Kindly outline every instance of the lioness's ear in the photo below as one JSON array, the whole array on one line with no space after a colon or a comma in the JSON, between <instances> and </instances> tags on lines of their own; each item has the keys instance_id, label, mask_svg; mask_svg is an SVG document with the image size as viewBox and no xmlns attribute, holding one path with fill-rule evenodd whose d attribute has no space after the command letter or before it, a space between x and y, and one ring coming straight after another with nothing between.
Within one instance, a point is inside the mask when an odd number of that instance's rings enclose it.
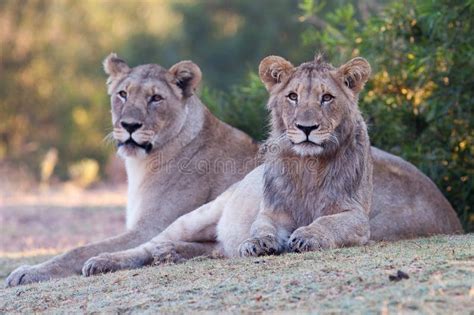
<instances>
[{"instance_id":1,"label":"lioness's ear","mask_svg":"<svg viewBox=\"0 0 474 315\"><path fill-rule=\"evenodd\" d=\"M191 96L194 92L197 86L201 82L202 74L200 68L195 64L191 61L182 61L170 67L169 71L173 76L175 83L178 87L182 89L183 93L183 97L187 97Z\"/></svg>"},{"instance_id":2,"label":"lioness's ear","mask_svg":"<svg viewBox=\"0 0 474 315\"><path fill-rule=\"evenodd\" d=\"M123 59L120 58L114 53L109 54L103 62L103 64L105 73L109 75L111 78L116 77L120 75L126 74L130 72L130 68Z\"/></svg>"},{"instance_id":3,"label":"lioness's ear","mask_svg":"<svg viewBox=\"0 0 474 315\"><path fill-rule=\"evenodd\" d=\"M287 79L294 67L290 62L283 58L278 56L268 56L261 61L259 67L259 75L261 80L264 84L269 91L274 85L282 82Z\"/></svg>"},{"instance_id":4,"label":"lioness's ear","mask_svg":"<svg viewBox=\"0 0 474 315\"><path fill-rule=\"evenodd\" d=\"M368 79L371 73L371 67L367 60L360 57L356 57L345 64L339 67L338 72L344 83L349 89L353 90L356 94L360 92L364 86Z\"/></svg>"}]
</instances>

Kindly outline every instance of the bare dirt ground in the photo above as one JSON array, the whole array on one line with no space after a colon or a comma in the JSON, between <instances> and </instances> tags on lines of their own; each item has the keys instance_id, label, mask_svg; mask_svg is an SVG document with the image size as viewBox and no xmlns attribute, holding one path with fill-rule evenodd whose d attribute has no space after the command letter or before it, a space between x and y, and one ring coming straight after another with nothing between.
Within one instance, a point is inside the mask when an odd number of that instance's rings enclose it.
<instances>
[{"instance_id":1,"label":"bare dirt ground","mask_svg":"<svg viewBox=\"0 0 474 315\"><path fill-rule=\"evenodd\" d=\"M245 259L224 260L196 259L183 264L150 267L87 278L79 276L7 289L0 288L0 313L30 313L34 312L71 313L98 312L155 313L224 312L241 313L270 312L327 313L407 313L472 314L474 307L474 234L458 236L444 236L391 243L380 243L370 246L340 249L320 252ZM31 197L29 202L7 198L0 201L1 237L0 278L2 282L11 270L24 263L37 263L66 248L115 234L123 230L123 210L124 198L120 192L108 193L102 192L97 195L85 193L77 198L56 198ZM388 277L395 275L399 269L405 272L410 278L392 282Z\"/></svg>"},{"instance_id":2,"label":"bare dirt ground","mask_svg":"<svg viewBox=\"0 0 474 315\"><path fill-rule=\"evenodd\" d=\"M62 188L41 193L28 194L12 193L0 195L0 223L1 229L0 256L13 257L28 256L40 254L52 254L63 251L68 248L77 246L118 234L124 230L125 222L125 188L121 187L114 190L103 190L85 191L70 187Z\"/></svg>"}]
</instances>

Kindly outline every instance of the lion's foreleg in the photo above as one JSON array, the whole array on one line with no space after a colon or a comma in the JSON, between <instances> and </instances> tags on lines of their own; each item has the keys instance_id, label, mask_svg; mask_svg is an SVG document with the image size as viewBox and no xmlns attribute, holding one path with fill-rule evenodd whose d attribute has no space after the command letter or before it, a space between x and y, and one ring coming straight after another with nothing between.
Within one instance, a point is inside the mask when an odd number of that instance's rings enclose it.
<instances>
[{"instance_id":1,"label":"lion's foreleg","mask_svg":"<svg viewBox=\"0 0 474 315\"><path fill-rule=\"evenodd\" d=\"M349 246L360 245L366 244L369 240L370 234L370 230L369 219L366 213L358 209L341 212L334 214L320 217L308 226L304 226L297 229L292 233L288 242L288 246L291 251L300 252Z\"/></svg>"},{"instance_id":2,"label":"lion's foreleg","mask_svg":"<svg viewBox=\"0 0 474 315\"><path fill-rule=\"evenodd\" d=\"M262 209L257 216L257 217L251 228L251 237L242 243L239 248L239 252L241 256L256 256L278 254L284 252L286 249L286 244L293 221L287 212L278 212L267 209Z\"/></svg>"}]
</instances>

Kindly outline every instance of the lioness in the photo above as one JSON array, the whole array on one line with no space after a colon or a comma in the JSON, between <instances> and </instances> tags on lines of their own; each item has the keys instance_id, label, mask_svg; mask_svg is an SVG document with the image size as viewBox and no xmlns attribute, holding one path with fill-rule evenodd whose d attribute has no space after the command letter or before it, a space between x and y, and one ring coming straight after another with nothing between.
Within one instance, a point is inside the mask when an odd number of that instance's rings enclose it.
<instances>
[{"instance_id":1,"label":"lioness","mask_svg":"<svg viewBox=\"0 0 474 315\"><path fill-rule=\"evenodd\" d=\"M370 240L393 240L442 233L446 234L462 232L459 220L451 206L431 181L413 166L399 158L374 148L370 149L366 128L357 106L358 95L370 75L370 66L364 58L356 58L336 69L319 58L296 67L281 57L270 56L261 61L259 74L270 94L268 106L272 114L272 129L264 165L258 167L239 182L235 184L215 200L179 218L154 239L138 247L121 252L100 255L89 260L83 268L86 275L142 266L153 262L172 261L176 262L198 255L208 255L215 252L226 257L263 255L289 251L305 251L363 244ZM373 195L372 190L372 161L373 165Z\"/></svg>"},{"instance_id":2,"label":"lioness","mask_svg":"<svg viewBox=\"0 0 474 315\"><path fill-rule=\"evenodd\" d=\"M84 261L101 253L118 251L136 246L150 239L165 228L178 217L215 198L233 183L239 180L255 167L257 144L246 134L220 121L209 112L194 92L201 79L201 71L197 65L189 61L179 62L168 70L156 64L143 65L132 68L114 54L110 54L104 61L105 71L108 75L108 92L111 97L112 122L114 127L113 136L118 145L118 154L124 158L128 177L127 231L121 235L96 243L77 248L38 265L20 267L11 273L6 282L8 287L81 273Z\"/></svg>"}]
</instances>

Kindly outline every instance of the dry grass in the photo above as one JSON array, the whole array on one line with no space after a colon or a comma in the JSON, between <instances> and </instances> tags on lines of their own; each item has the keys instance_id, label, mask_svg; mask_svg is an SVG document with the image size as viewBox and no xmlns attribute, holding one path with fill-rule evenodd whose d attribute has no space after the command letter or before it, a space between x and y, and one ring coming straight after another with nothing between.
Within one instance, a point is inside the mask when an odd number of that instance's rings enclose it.
<instances>
[{"instance_id":1,"label":"dry grass","mask_svg":"<svg viewBox=\"0 0 474 315\"><path fill-rule=\"evenodd\" d=\"M79 276L37 284L0 290L0 313L9 312L31 313L44 311L65 313L76 312L119 312L136 313L175 312L179 313L200 312L246 312L277 311L367 313L409 313L470 314L474 308L474 249L474 234L459 236L444 236L393 243L380 243L372 246L340 249L330 251L249 259L223 260L196 259L183 264L152 267L87 278ZM1 259L0 277L5 277L12 268L20 263L42 261L45 256L18 260ZM397 282L389 281L389 275L400 269L407 273L411 278Z\"/></svg>"},{"instance_id":2,"label":"dry grass","mask_svg":"<svg viewBox=\"0 0 474 315\"><path fill-rule=\"evenodd\" d=\"M303 312L408 313L472 314L474 307L474 234L459 236L444 236L393 243L380 243L372 246L250 259L223 260L195 259L184 264L162 266L122 272L89 278L74 277L7 289L0 288L0 313L14 313L51 312L55 313L100 312L154 313L159 312L228 312L295 311ZM0 204L1 233L0 264L0 282L18 265L27 263L31 264L43 261L53 253L75 245L98 240L123 230L123 195L119 192L109 193L110 198L103 198L104 192L98 191L65 196L64 192L16 199L13 195L4 199L4 205ZM389 275L394 274L403 269L411 278L397 282L389 281Z\"/></svg>"}]
</instances>

